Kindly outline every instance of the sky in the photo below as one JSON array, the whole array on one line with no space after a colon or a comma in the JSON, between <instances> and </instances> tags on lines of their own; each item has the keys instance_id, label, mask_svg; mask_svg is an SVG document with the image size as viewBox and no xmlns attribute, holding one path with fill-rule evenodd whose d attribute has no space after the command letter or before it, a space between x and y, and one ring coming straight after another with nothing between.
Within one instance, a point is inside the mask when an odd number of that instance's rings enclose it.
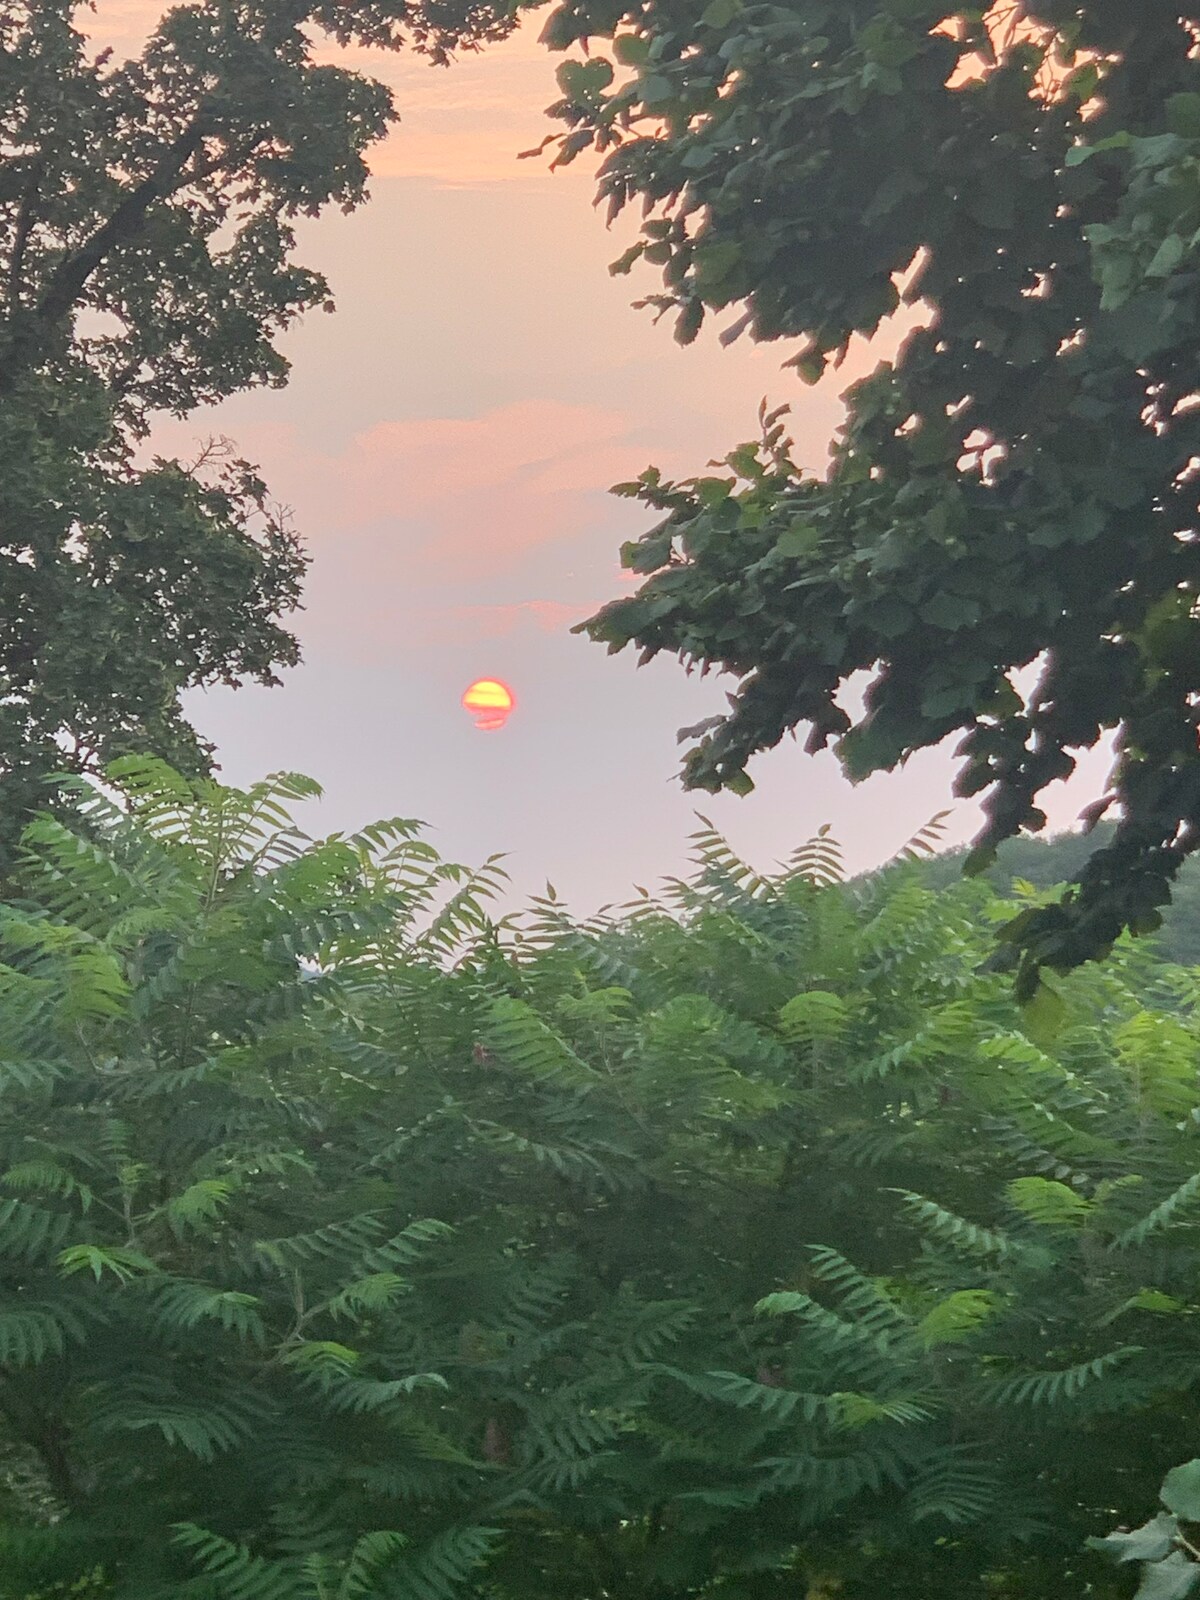
<instances>
[{"instance_id":1,"label":"sky","mask_svg":"<svg viewBox=\"0 0 1200 1600\"><path fill-rule=\"evenodd\" d=\"M310 833L352 828L385 816L421 817L442 854L469 864L503 851L518 899L551 883L582 914L683 869L699 811L757 868L767 869L828 822L855 870L884 861L935 813L951 806L946 842L966 841L981 821L975 806L950 799L954 762L948 750L920 754L901 771L850 787L830 754L811 758L791 742L756 759L749 797L690 795L679 786L676 730L722 708L729 681L688 675L671 659L637 670L631 653L613 657L569 629L630 583L619 569L618 546L645 528L644 512L606 491L651 463L684 477L753 435L759 400L790 404L800 462L821 471L840 413L839 392L894 347L895 333L855 351L836 377L811 390L780 369L790 350L741 342L723 350L711 332L684 350L632 300L658 287L652 269L615 279L606 269L623 245L593 208L590 172L517 157L551 130L542 109L555 98L553 63L531 30L446 68L364 53L352 62L395 86L402 121L376 153L370 203L349 217L334 213L300 227L299 258L329 276L338 312L310 316L282 341L294 369L287 389L247 394L159 431L157 445L186 454L211 435L225 435L261 467L274 495L291 507L313 561L297 629L305 657L280 688L196 693L188 712L217 748L222 778L241 785L276 769L304 771L324 785L325 799L301 818ZM161 9L155 0L98 0L90 30L99 42L130 50ZM480 676L503 678L518 706L501 732L480 733L458 703L465 686ZM1049 802L1052 825L1066 827L1102 783L1107 761L1095 756Z\"/></svg>"}]
</instances>

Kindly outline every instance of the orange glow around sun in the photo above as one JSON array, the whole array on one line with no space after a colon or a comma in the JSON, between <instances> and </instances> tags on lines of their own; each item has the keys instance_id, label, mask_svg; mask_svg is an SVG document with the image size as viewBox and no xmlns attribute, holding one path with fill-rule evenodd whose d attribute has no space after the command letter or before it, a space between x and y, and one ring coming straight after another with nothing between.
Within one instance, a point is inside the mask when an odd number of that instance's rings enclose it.
<instances>
[{"instance_id":1,"label":"orange glow around sun","mask_svg":"<svg viewBox=\"0 0 1200 1600\"><path fill-rule=\"evenodd\" d=\"M503 727L516 702L513 693L503 682L493 679L478 679L467 688L462 697L462 705L474 717L476 727L481 730L492 731Z\"/></svg>"}]
</instances>

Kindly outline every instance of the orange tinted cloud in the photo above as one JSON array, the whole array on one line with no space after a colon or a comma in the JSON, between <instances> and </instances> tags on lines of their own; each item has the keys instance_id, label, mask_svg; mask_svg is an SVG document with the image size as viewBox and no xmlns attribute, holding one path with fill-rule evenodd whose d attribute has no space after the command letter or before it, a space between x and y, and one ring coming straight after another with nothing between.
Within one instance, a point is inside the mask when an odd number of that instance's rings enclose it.
<instances>
[{"instance_id":1,"label":"orange tinted cloud","mask_svg":"<svg viewBox=\"0 0 1200 1600\"><path fill-rule=\"evenodd\" d=\"M563 631L602 604L588 562L599 556L603 584L624 519L638 514L603 493L610 483L642 469L644 446L632 441L628 419L619 412L531 399L470 417L380 421L336 452L313 451L293 427L240 427L238 449L262 466L267 481L286 496L313 558L300 632L359 659L375 659L392 648ZM184 455L194 448L195 424L172 424L156 431L154 448ZM526 598L551 547L565 594ZM581 557L579 578L572 573L576 551Z\"/></svg>"},{"instance_id":2,"label":"orange tinted cloud","mask_svg":"<svg viewBox=\"0 0 1200 1600\"><path fill-rule=\"evenodd\" d=\"M283 486L317 555L336 546L340 560L358 540L386 570L398 558L406 568L417 564L430 576L486 577L503 569L514 557L542 545L575 537L594 515L593 501L614 481L642 468L644 447L631 441L629 420L617 411L529 399L468 418L427 418L379 422L335 454L314 453L290 428L240 429L238 446L265 466L269 481Z\"/></svg>"}]
</instances>

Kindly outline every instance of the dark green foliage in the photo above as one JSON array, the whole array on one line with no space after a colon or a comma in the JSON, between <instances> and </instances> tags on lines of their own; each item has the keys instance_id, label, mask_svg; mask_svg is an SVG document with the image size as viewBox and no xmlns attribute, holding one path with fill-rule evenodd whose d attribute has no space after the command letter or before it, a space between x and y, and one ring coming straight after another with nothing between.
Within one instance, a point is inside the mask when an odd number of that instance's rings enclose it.
<instances>
[{"instance_id":1,"label":"dark green foliage","mask_svg":"<svg viewBox=\"0 0 1200 1600\"><path fill-rule=\"evenodd\" d=\"M165 767L129 761L119 774L132 808L127 817L80 789L83 834L44 818L28 829L30 897L0 913L0 1196L0 1418L11 1461L9 1527L0 1545L0 1593L23 1594L103 1569L106 1593L366 1595L388 1570L415 1596L446 1594L488 1551L495 1536L471 1514L468 1491L482 1480L474 1439L441 1419L449 1378L421 1358L453 1356L421 1334L464 1289L464 1267L446 1258L451 1226L412 1209L424 1176L393 1151L405 1112L394 1091L419 1047L422 990L449 983L441 1013L455 1027L454 984L435 964L463 931L478 927L492 873L466 877L439 863L402 820L313 849L288 823L284 806L315 791L305 780L279 779L244 794L207 787L201 800ZM454 893L454 907L415 934L405 920ZM383 983L395 1021L388 1036L367 1019Z\"/></svg>"},{"instance_id":2,"label":"dark green foliage","mask_svg":"<svg viewBox=\"0 0 1200 1600\"><path fill-rule=\"evenodd\" d=\"M206 768L209 752L180 712L180 692L200 684L276 681L277 669L297 661L297 643L281 621L296 605L305 562L296 534L253 470L221 441L190 462L148 458L139 449L156 412L181 415L249 387L284 383L288 367L273 339L307 309L331 306L325 281L292 259L294 220L334 204L348 210L365 198L365 153L393 119L389 91L359 73L318 61L321 39L395 47L408 42L442 60L452 43L505 32L508 8L481 0L350 0L196 0L169 10L139 56L123 63L95 53L76 26L78 0L16 0L0 9L0 871L27 816L46 802L45 778L63 767L88 771L132 750L151 750L194 772Z\"/></svg>"},{"instance_id":3,"label":"dark green foliage","mask_svg":"<svg viewBox=\"0 0 1200 1600\"><path fill-rule=\"evenodd\" d=\"M1194 1542L1200 1520L1200 1459L1193 1459L1169 1470L1163 1482L1159 1497L1163 1508L1141 1527L1090 1540L1090 1545L1119 1563L1138 1563L1142 1575L1135 1600L1184 1600L1200 1583L1200 1547Z\"/></svg>"},{"instance_id":4,"label":"dark green foliage","mask_svg":"<svg viewBox=\"0 0 1200 1600\"><path fill-rule=\"evenodd\" d=\"M1041 890L1058 889L1072 881L1097 846L1104 846L1113 838L1113 824L1102 821L1092 833L1063 833L1050 837L1018 836L1004 842L998 849L995 862L982 875L999 893L1008 893L1017 881ZM1153 939L1155 949L1169 962L1186 966L1200 965L1200 864L1191 859L1184 862L1172 887L1171 904L1164 908L1162 925ZM961 876L966 852L959 850L945 852L928 861L922 880L934 888L950 887Z\"/></svg>"},{"instance_id":5,"label":"dark green foliage","mask_svg":"<svg viewBox=\"0 0 1200 1600\"><path fill-rule=\"evenodd\" d=\"M0 917L0 1595L87 1583L116 1598L554 1600L644 1597L939 1596L1103 1594L1107 1568L1081 1541L1145 1514L1166 1465L1187 1457L1197 1372L1196 978L1134 949L1022 1013L1000 979L975 976L990 920L1010 913L977 884L934 895L910 863L869 883L841 886L831 841L815 839L778 878L758 877L705 828L693 881L581 925L549 896L523 918L489 922L495 864L474 875L445 864L404 820L312 845L286 814L313 786L283 778L241 794L131 760L115 773L127 814L79 787L80 826L43 818L30 827L23 893Z\"/></svg>"},{"instance_id":6,"label":"dark green foliage","mask_svg":"<svg viewBox=\"0 0 1200 1600\"><path fill-rule=\"evenodd\" d=\"M833 742L853 778L896 766L911 751L959 736L961 794L987 796L981 857L1016 831L1041 827L1040 791L1072 770L1075 752L1119 729L1119 764L1096 812L1115 804L1121 819L1113 838L1085 864L1074 895L1039 910L1005 938L1030 993L1040 964L1065 970L1109 948L1122 929L1154 926L1180 862L1200 843L1197 571L1196 244L1200 228L1200 78L1193 9L1167 0L1039 0L984 8L901 0L678 3L564 0L546 28L553 47L593 39L588 63L561 67L562 160L590 145L606 153L599 188L611 211L642 204L641 236L616 269L643 259L662 270L664 293L650 297L688 341L709 314L730 312L725 335L803 341L789 364L812 381L902 305L926 308L897 356L849 392L849 414L826 479L797 468L779 411L762 415L761 437L732 451L709 475L669 484L653 469L621 488L662 518L623 558L647 582L585 624L594 639L721 668L740 680L730 711L695 730L684 776L693 787L746 789L748 758L804 726L810 750ZM871 676L861 709L841 691L860 672ZM1037 687L1023 692L1019 672L1037 662Z\"/></svg>"},{"instance_id":7,"label":"dark green foliage","mask_svg":"<svg viewBox=\"0 0 1200 1600\"><path fill-rule=\"evenodd\" d=\"M1112 835L1114 825L1102 821L1090 835L1075 831L1048 836L1018 836L1005 842L998 848L995 861L978 876L999 892L1008 893L1017 880L1039 889L1055 888L1070 881L1096 846L1106 844ZM951 888L961 877L966 850L954 848L928 859L921 880L934 889ZM1181 870L1180 881L1186 881L1195 869L1187 865ZM1173 909L1164 917L1164 931L1173 914ZM1161 947L1166 936L1165 931L1159 935L1157 943Z\"/></svg>"}]
</instances>

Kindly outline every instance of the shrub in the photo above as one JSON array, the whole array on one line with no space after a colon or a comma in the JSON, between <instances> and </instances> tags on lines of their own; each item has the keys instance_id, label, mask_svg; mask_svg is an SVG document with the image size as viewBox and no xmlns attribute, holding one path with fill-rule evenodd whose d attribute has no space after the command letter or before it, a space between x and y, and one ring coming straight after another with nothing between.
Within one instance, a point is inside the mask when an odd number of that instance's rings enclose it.
<instances>
[{"instance_id":1,"label":"shrub","mask_svg":"<svg viewBox=\"0 0 1200 1600\"><path fill-rule=\"evenodd\" d=\"M549 897L520 917L490 915L499 867L471 874L441 861L410 821L312 843L287 816L313 785L281 777L241 793L132 761L115 770L122 806L79 787L76 825L42 818L29 829L23 894L0 913L0 1474L0 1594L84 1584L124 1600L169 1594L239 1600L670 1597L896 1596L1103 1593L1110 1567L1082 1541L1150 1508L1164 1469L1189 1453L1188 1405L1200 1365L1195 978L1134 947L1020 1011L1002 979L977 975L992 920L1013 914L978 884L934 894L909 865L845 886L829 839L813 840L774 878L755 876L705 827L692 880L582 923Z\"/></svg>"}]
</instances>

